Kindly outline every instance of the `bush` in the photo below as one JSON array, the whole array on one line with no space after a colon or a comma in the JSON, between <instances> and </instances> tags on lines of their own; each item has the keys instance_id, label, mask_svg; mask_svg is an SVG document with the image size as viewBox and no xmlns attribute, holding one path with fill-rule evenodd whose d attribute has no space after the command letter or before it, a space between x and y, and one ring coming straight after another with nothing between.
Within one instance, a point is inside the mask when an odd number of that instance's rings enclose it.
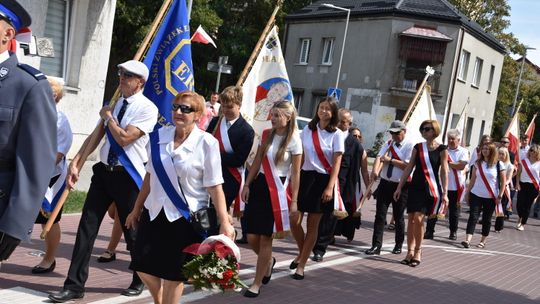
<instances>
[{"instance_id":1,"label":"bush","mask_svg":"<svg viewBox=\"0 0 540 304\"><path fill-rule=\"evenodd\" d=\"M375 141L373 146L371 147L373 148L368 149L367 152L368 157L376 157L379 151L384 143L383 136L384 138L384 133L382 132L378 132L380 133L377 133Z\"/></svg>"},{"instance_id":2,"label":"bush","mask_svg":"<svg viewBox=\"0 0 540 304\"><path fill-rule=\"evenodd\" d=\"M88 192L82 191L72 190L74 191L71 191L64 205L63 213L77 213L82 212L82 209L87 193Z\"/></svg>"}]
</instances>

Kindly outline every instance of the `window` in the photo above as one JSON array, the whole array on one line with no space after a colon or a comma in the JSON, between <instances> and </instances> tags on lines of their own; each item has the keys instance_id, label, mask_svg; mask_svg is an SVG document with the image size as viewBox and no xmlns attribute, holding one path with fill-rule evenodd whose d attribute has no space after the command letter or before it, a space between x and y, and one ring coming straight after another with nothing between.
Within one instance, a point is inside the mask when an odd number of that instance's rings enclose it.
<instances>
[{"instance_id":1,"label":"window","mask_svg":"<svg viewBox=\"0 0 540 304\"><path fill-rule=\"evenodd\" d=\"M40 68L43 73L47 75L63 78L65 77L67 62L67 51L69 15L69 0L49 0L48 3L46 19L44 32L44 36L52 39L54 50L54 57L50 58L42 58Z\"/></svg>"},{"instance_id":2,"label":"window","mask_svg":"<svg viewBox=\"0 0 540 304\"><path fill-rule=\"evenodd\" d=\"M483 64L483 60L477 57L476 58L475 64L474 68L473 75L472 85L478 88L480 85L481 76L482 72Z\"/></svg>"},{"instance_id":3,"label":"window","mask_svg":"<svg viewBox=\"0 0 540 304\"><path fill-rule=\"evenodd\" d=\"M456 128L460 118L460 114L452 114L451 127L451 129L455 129Z\"/></svg>"},{"instance_id":4,"label":"window","mask_svg":"<svg viewBox=\"0 0 540 304\"><path fill-rule=\"evenodd\" d=\"M489 94L492 90L492 87L493 81L495 70L495 66L493 65L491 65L489 79L488 85L488 89L487 91Z\"/></svg>"},{"instance_id":5,"label":"window","mask_svg":"<svg viewBox=\"0 0 540 304\"><path fill-rule=\"evenodd\" d=\"M474 120L472 117L468 117L467 119L466 130L466 146L470 146L471 142L472 128L473 128Z\"/></svg>"},{"instance_id":6,"label":"window","mask_svg":"<svg viewBox=\"0 0 540 304\"><path fill-rule=\"evenodd\" d=\"M334 38L323 38L323 54L321 64L326 65L331 65L332 63L333 52L334 46Z\"/></svg>"},{"instance_id":7,"label":"window","mask_svg":"<svg viewBox=\"0 0 540 304\"><path fill-rule=\"evenodd\" d=\"M481 139L484 133L485 125L485 120L482 120L481 122L481 126L479 136L479 144L481 141Z\"/></svg>"},{"instance_id":8,"label":"window","mask_svg":"<svg viewBox=\"0 0 540 304\"><path fill-rule=\"evenodd\" d=\"M468 51L464 50L463 50L461 54L458 76L458 79L465 81L466 81L467 76L467 72L470 58L470 54Z\"/></svg>"},{"instance_id":9,"label":"window","mask_svg":"<svg viewBox=\"0 0 540 304\"><path fill-rule=\"evenodd\" d=\"M311 39L301 39L301 46L299 60L299 64L307 64L309 60L309 55L311 43Z\"/></svg>"},{"instance_id":10,"label":"window","mask_svg":"<svg viewBox=\"0 0 540 304\"><path fill-rule=\"evenodd\" d=\"M299 89L293 88L293 95L295 108L296 108L298 112L301 108L302 104L302 100L304 92L304 90L303 89Z\"/></svg>"}]
</instances>

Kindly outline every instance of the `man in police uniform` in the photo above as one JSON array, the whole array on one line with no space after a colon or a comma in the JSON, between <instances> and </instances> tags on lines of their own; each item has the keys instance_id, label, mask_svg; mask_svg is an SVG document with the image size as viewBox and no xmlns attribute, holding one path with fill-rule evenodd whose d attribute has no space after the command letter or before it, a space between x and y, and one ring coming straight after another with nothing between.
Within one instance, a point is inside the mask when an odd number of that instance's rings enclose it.
<instances>
[{"instance_id":1,"label":"man in police uniform","mask_svg":"<svg viewBox=\"0 0 540 304\"><path fill-rule=\"evenodd\" d=\"M38 212L54 168L56 153L56 110L52 92L45 76L39 71L27 65L19 64L16 55L8 52L8 47L19 29L30 25L31 18L21 5L13 0L0 0L0 164L0 263L9 257L21 240L29 239L36 216Z\"/></svg>"},{"instance_id":2,"label":"man in police uniform","mask_svg":"<svg viewBox=\"0 0 540 304\"><path fill-rule=\"evenodd\" d=\"M78 229L70 266L62 291L49 295L49 299L55 302L65 302L72 299L82 298L89 272L89 262L94 243L101 223L110 205L115 202L128 250L134 247L135 231L126 228L125 223L126 217L132 210L142 182L142 177L145 173L144 163L148 162L148 156L145 148L148 141L148 135L153 129L158 119L158 109L142 92L149 75L148 68L140 61L130 60L118 65L119 87L122 95L114 107L106 106L101 109L100 115L105 127L97 129L98 138L103 137L106 130L108 134L100 150L100 161L93 166L93 174L83 209ZM91 152L97 148L99 141L90 142L91 135L85 142L69 166L67 182L71 188L80 176L76 166L80 161L82 152L87 149ZM127 296L137 296L142 292L144 285L134 271L132 284L120 294Z\"/></svg>"}]
</instances>

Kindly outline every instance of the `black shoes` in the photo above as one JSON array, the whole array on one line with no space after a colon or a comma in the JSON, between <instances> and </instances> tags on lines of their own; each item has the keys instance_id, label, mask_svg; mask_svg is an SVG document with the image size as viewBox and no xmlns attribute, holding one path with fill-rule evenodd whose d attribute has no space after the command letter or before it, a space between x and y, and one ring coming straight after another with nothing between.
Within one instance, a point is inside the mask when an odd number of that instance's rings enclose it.
<instances>
[{"instance_id":1,"label":"black shoes","mask_svg":"<svg viewBox=\"0 0 540 304\"><path fill-rule=\"evenodd\" d=\"M260 292L260 289L258 293L251 292L249 289L245 291L243 295L245 296L243 297L251 298L255 298L259 296Z\"/></svg>"},{"instance_id":2,"label":"black shoes","mask_svg":"<svg viewBox=\"0 0 540 304\"><path fill-rule=\"evenodd\" d=\"M457 236L456 232L451 232L449 236L449 239L452 240L457 240Z\"/></svg>"},{"instance_id":3,"label":"black shoes","mask_svg":"<svg viewBox=\"0 0 540 304\"><path fill-rule=\"evenodd\" d=\"M470 243L467 241L462 241L461 244L464 248L470 248Z\"/></svg>"},{"instance_id":4,"label":"black shoes","mask_svg":"<svg viewBox=\"0 0 540 304\"><path fill-rule=\"evenodd\" d=\"M133 296L137 296L141 294L144 288L144 284L143 283L135 284L132 283L128 288L123 290L121 293L121 295L127 296L129 297Z\"/></svg>"},{"instance_id":5,"label":"black shoes","mask_svg":"<svg viewBox=\"0 0 540 304\"><path fill-rule=\"evenodd\" d=\"M38 265L34 267L31 271L34 274L42 274L51 272L55 269L56 263L56 261L52 261L54 262L47 268L42 267Z\"/></svg>"},{"instance_id":6,"label":"black shoes","mask_svg":"<svg viewBox=\"0 0 540 304\"><path fill-rule=\"evenodd\" d=\"M275 264L276 264L276 260L273 256L273 262L271 268L270 275L268 276L264 276L262 280L262 284L266 285L267 284L269 283L270 279L271 279Z\"/></svg>"},{"instance_id":7,"label":"black shoes","mask_svg":"<svg viewBox=\"0 0 540 304\"><path fill-rule=\"evenodd\" d=\"M433 239L434 237L434 236L433 232L427 232L425 233L423 238L426 239Z\"/></svg>"},{"instance_id":8,"label":"black shoes","mask_svg":"<svg viewBox=\"0 0 540 304\"><path fill-rule=\"evenodd\" d=\"M399 245L397 243L392 251L392 254L401 254L402 252L402 245Z\"/></svg>"},{"instance_id":9,"label":"black shoes","mask_svg":"<svg viewBox=\"0 0 540 304\"><path fill-rule=\"evenodd\" d=\"M379 247L374 246L369 249L365 250L365 254L368 255L380 255L381 248Z\"/></svg>"},{"instance_id":10,"label":"black shoes","mask_svg":"<svg viewBox=\"0 0 540 304\"><path fill-rule=\"evenodd\" d=\"M102 255L97 258L97 262L102 263L106 263L111 262L116 260L116 254L117 253L106 250Z\"/></svg>"},{"instance_id":11,"label":"black shoes","mask_svg":"<svg viewBox=\"0 0 540 304\"><path fill-rule=\"evenodd\" d=\"M62 303L75 299L80 299L84 297L84 292L80 292L72 291L67 289L63 289L63 290L57 293L51 294L49 294L48 298L54 303Z\"/></svg>"},{"instance_id":12,"label":"black shoes","mask_svg":"<svg viewBox=\"0 0 540 304\"><path fill-rule=\"evenodd\" d=\"M294 260L290 263L289 269L293 270L296 269L299 263Z\"/></svg>"},{"instance_id":13,"label":"black shoes","mask_svg":"<svg viewBox=\"0 0 540 304\"><path fill-rule=\"evenodd\" d=\"M295 280L302 280L304 279L304 275L301 275L297 273L293 273L295 274L291 275L291 279L292 278Z\"/></svg>"},{"instance_id":14,"label":"black shoes","mask_svg":"<svg viewBox=\"0 0 540 304\"><path fill-rule=\"evenodd\" d=\"M539 217L538 212L534 212L533 216L534 218L538 218Z\"/></svg>"},{"instance_id":15,"label":"black shoes","mask_svg":"<svg viewBox=\"0 0 540 304\"><path fill-rule=\"evenodd\" d=\"M323 261L323 255L320 253L315 253L310 259L315 262L319 262Z\"/></svg>"}]
</instances>

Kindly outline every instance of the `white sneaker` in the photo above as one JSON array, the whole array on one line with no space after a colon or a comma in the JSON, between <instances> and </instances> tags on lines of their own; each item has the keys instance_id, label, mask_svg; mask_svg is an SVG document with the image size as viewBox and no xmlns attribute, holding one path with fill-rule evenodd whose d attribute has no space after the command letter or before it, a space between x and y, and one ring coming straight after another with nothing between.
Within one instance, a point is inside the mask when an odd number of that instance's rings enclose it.
<instances>
[{"instance_id":1,"label":"white sneaker","mask_svg":"<svg viewBox=\"0 0 540 304\"><path fill-rule=\"evenodd\" d=\"M524 226L520 224L519 224L516 229L520 231L524 231Z\"/></svg>"}]
</instances>

